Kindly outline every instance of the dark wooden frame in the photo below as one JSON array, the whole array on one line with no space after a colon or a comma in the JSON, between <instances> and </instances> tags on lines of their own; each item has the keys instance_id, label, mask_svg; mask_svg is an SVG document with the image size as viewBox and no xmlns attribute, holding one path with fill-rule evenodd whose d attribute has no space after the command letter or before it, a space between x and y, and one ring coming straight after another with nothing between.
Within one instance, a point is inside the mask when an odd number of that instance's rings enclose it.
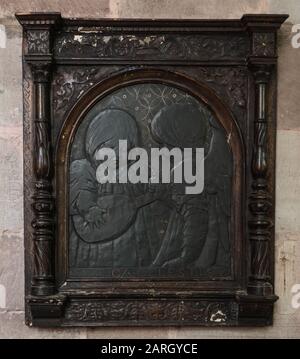
<instances>
[{"instance_id":1,"label":"dark wooden frame","mask_svg":"<svg viewBox=\"0 0 300 359\"><path fill-rule=\"evenodd\" d=\"M244 15L241 20L100 20L62 19L59 13L16 14L24 30L23 53L24 133L25 253L26 287L26 323L31 326L194 325L216 326L259 325L272 325L274 301L278 298L274 294L274 208L276 103L276 33L287 15ZM194 280L190 281L158 280L104 280L69 278L67 242L68 193L67 188L69 148L80 121L93 104L106 94L125 85L157 81L180 88L205 102L223 126L229 137L234 160L233 211L234 277L227 280Z\"/></svg>"}]
</instances>

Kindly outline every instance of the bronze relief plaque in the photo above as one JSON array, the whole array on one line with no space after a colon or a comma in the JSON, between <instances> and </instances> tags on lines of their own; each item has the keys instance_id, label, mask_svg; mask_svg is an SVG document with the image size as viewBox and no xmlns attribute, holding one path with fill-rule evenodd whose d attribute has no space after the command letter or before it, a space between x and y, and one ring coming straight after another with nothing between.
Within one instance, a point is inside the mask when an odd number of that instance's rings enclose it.
<instances>
[{"instance_id":1,"label":"bronze relief plaque","mask_svg":"<svg viewBox=\"0 0 300 359\"><path fill-rule=\"evenodd\" d=\"M83 120L77 131L71 150L69 207L70 211L70 233L69 250L71 275L115 278L146 277L160 278L164 277L185 278L212 276L231 277L231 256L229 234L230 223L231 197L232 157L225 133L212 114L204 105L188 94L170 86L152 83L124 87L101 100L90 111ZM192 148L203 147L205 154L205 178L207 185L204 192L194 195L185 194L182 184L153 184L149 175L148 183L127 184L113 183L99 184L96 177L97 161L94 156L101 147L108 147L118 149L120 139L127 140L131 147L140 146L150 151L151 147Z\"/></svg>"},{"instance_id":2,"label":"bronze relief plaque","mask_svg":"<svg viewBox=\"0 0 300 359\"><path fill-rule=\"evenodd\" d=\"M59 13L16 14L23 27L24 157L26 291L26 321L28 325L44 326L181 325L229 326L246 325L272 325L274 295L274 210L276 102L276 33L287 15L244 15L241 20L102 20L62 19ZM202 169L203 176L197 177L198 167Z\"/></svg>"}]
</instances>

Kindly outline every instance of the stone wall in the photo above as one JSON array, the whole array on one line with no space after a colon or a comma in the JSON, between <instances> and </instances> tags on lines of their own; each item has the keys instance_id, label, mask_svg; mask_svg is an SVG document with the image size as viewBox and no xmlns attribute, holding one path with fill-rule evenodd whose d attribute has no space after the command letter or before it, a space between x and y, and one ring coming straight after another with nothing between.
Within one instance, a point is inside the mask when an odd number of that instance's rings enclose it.
<instances>
[{"instance_id":1,"label":"stone wall","mask_svg":"<svg viewBox=\"0 0 300 359\"><path fill-rule=\"evenodd\" d=\"M300 49L294 49L291 45L292 25L300 22L300 4L299 0L127 0L1 0L0 7L0 184L0 291L6 292L5 300L0 301L0 338L175 338L293 338L300 337L300 309L293 309L291 289L293 285L300 282L300 116ZM276 206L276 292L280 297L275 308L274 326L266 328L209 329L201 328L143 328L61 329L63 330L29 328L24 325L24 294L23 227L22 140L21 29L14 17L14 12L42 11L60 11L64 17L100 17L187 18L239 18L244 13L289 13L290 17L280 32L279 41L278 96L277 165Z\"/></svg>"}]
</instances>

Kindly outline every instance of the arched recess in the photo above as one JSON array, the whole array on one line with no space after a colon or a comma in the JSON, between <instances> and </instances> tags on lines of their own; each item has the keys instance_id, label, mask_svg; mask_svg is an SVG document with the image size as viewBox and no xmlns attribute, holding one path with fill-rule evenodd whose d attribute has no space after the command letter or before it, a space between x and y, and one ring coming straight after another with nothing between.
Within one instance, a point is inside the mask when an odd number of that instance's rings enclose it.
<instances>
[{"instance_id":1,"label":"arched recess","mask_svg":"<svg viewBox=\"0 0 300 359\"><path fill-rule=\"evenodd\" d=\"M244 147L240 130L234 117L229 109L210 87L180 73L150 68L144 69L140 68L120 72L109 77L96 84L81 97L68 114L62 126L58 140L55 154L57 217L58 226L57 231L56 256L56 277L58 286L64 284L67 289L66 281L68 277L68 180L70 153L75 134L85 116L94 105L103 98L117 90L125 86L147 83L156 83L172 86L186 92L206 105L224 129L227 137L228 144L232 152L233 159L232 196L232 221L233 227L232 231L233 255L238 261L234 260L234 277L229 288L239 288L244 285L246 279L245 275L246 271L243 259L245 251L245 236L243 232L243 214L244 210L243 195L245 178L244 167ZM199 288L213 288L226 289L226 283L215 284L203 281L199 284Z\"/></svg>"}]
</instances>

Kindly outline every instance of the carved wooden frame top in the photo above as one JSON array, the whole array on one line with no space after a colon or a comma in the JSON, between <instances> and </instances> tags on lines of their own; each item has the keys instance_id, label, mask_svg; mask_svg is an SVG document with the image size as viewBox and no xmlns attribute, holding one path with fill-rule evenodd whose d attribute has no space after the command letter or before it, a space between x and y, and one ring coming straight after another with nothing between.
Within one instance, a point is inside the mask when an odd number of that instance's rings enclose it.
<instances>
[{"instance_id":1,"label":"carved wooden frame top","mask_svg":"<svg viewBox=\"0 0 300 359\"><path fill-rule=\"evenodd\" d=\"M277 31L288 15L245 15L239 20L99 20L63 19L59 13L31 13L15 15L24 29L23 55L24 137L25 253L26 291L26 323L31 326L176 325L234 326L241 325L272 325L273 305L277 298L274 292L274 204L275 162ZM68 166L67 149L78 122L96 100L120 86L150 81L174 85L202 99L226 125L231 124L234 130L230 132L235 155L237 192L234 202L238 213L235 230L235 277L228 281L121 281L69 280L68 275L67 235L64 216L67 206L64 194L66 182L64 175Z\"/></svg>"}]
</instances>

